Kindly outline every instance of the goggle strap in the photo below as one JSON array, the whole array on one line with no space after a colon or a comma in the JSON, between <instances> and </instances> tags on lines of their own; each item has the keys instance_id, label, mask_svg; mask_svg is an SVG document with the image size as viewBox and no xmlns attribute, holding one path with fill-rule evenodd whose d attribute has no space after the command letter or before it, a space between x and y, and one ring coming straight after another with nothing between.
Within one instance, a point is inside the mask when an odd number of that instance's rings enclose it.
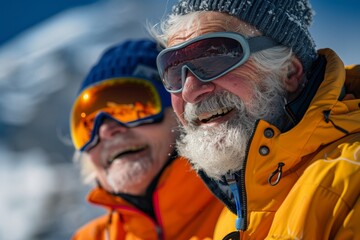
<instances>
[{"instance_id":1,"label":"goggle strap","mask_svg":"<svg viewBox=\"0 0 360 240\"><path fill-rule=\"evenodd\" d=\"M280 44L271 38L270 37L262 36L257 36L248 39L249 49L250 47L250 52L252 53L270 48L280 45Z\"/></svg>"}]
</instances>

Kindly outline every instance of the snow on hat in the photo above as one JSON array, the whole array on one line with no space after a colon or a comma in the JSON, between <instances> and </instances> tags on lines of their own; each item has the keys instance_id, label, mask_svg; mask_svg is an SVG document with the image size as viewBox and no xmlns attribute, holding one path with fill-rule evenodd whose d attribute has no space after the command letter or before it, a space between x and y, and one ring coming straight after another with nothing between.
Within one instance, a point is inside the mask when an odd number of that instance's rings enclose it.
<instances>
[{"instance_id":1,"label":"snow on hat","mask_svg":"<svg viewBox=\"0 0 360 240\"><path fill-rule=\"evenodd\" d=\"M155 86L162 99L164 108L165 107L171 106L170 94L165 89L162 84L156 65L156 58L160 50L155 42L147 39L140 39L136 40L127 40L112 46L105 51L97 62L92 68L81 84L78 94L79 94L86 88L95 83L113 78L122 77L135 77L151 81Z\"/></svg>"},{"instance_id":2,"label":"snow on hat","mask_svg":"<svg viewBox=\"0 0 360 240\"><path fill-rule=\"evenodd\" d=\"M305 70L308 70L313 62L317 57L315 44L309 32L309 27L311 24L314 13L308 0L219 0L180 0L173 7L173 14L178 15L184 15L191 12L200 11L214 11L226 13L236 17L254 26L266 36L270 37L283 45L291 48L296 55L301 61Z\"/></svg>"}]
</instances>

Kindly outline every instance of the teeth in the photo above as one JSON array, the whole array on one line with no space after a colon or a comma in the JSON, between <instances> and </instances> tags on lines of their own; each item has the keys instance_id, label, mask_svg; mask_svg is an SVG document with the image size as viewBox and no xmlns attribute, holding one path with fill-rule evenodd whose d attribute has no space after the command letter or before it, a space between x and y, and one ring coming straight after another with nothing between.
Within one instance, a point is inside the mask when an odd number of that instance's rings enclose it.
<instances>
[{"instance_id":1,"label":"teeth","mask_svg":"<svg viewBox=\"0 0 360 240\"><path fill-rule=\"evenodd\" d=\"M203 115L199 116L199 120L202 121L206 119L210 118L214 115L212 114L209 113L205 114L201 114Z\"/></svg>"},{"instance_id":2,"label":"teeth","mask_svg":"<svg viewBox=\"0 0 360 240\"><path fill-rule=\"evenodd\" d=\"M138 151L143 149L147 146L144 145L142 146L132 146L125 149L123 149L119 152L117 152L111 157L109 161L110 163L113 162L116 158L125 153Z\"/></svg>"},{"instance_id":3,"label":"teeth","mask_svg":"<svg viewBox=\"0 0 360 240\"><path fill-rule=\"evenodd\" d=\"M198 119L200 120L198 121L207 121L214 117L221 115L223 115L229 112L230 110L231 112L231 108L220 108L222 109L218 109L218 110L211 113L205 113L200 115Z\"/></svg>"}]
</instances>

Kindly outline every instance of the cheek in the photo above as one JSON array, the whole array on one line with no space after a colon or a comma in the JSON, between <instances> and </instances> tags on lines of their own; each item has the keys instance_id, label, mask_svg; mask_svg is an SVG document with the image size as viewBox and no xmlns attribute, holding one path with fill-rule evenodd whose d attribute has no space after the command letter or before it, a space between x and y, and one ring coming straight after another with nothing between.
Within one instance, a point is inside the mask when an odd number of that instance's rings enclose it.
<instances>
[{"instance_id":1,"label":"cheek","mask_svg":"<svg viewBox=\"0 0 360 240\"><path fill-rule=\"evenodd\" d=\"M96 169L101 169L102 167L101 161L101 157L99 149L99 146L97 145L88 152L89 157L93 164Z\"/></svg>"},{"instance_id":2,"label":"cheek","mask_svg":"<svg viewBox=\"0 0 360 240\"><path fill-rule=\"evenodd\" d=\"M172 105L175 113L177 117L178 117L182 124L185 124L185 119L184 121L183 115L185 103L182 97L181 93L176 93L178 94L173 94L171 95Z\"/></svg>"},{"instance_id":3,"label":"cheek","mask_svg":"<svg viewBox=\"0 0 360 240\"><path fill-rule=\"evenodd\" d=\"M252 99L253 91L252 82L251 84L252 79L249 79L242 76L239 76L235 74L228 74L223 77L216 80L216 85L217 83L218 88L232 93L237 96L244 101L249 101Z\"/></svg>"}]
</instances>

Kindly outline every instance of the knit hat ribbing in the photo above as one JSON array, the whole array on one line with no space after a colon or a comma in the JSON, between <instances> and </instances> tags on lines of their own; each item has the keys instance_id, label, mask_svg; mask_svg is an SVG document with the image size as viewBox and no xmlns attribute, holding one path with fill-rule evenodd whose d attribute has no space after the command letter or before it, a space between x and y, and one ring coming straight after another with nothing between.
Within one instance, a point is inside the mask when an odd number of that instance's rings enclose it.
<instances>
[{"instance_id":1,"label":"knit hat ribbing","mask_svg":"<svg viewBox=\"0 0 360 240\"><path fill-rule=\"evenodd\" d=\"M266 36L270 37L285 46L290 47L302 63L305 70L309 70L311 65L317 57L315 44L309 32L309 27L312 23L313 11L308 0L223 0L179 0L177 4L173 6L173 14L178 15L184 15L191 12L200 11L214 11L226 13L233 16L254 26Z\"/></svg>"}]
</instances>

